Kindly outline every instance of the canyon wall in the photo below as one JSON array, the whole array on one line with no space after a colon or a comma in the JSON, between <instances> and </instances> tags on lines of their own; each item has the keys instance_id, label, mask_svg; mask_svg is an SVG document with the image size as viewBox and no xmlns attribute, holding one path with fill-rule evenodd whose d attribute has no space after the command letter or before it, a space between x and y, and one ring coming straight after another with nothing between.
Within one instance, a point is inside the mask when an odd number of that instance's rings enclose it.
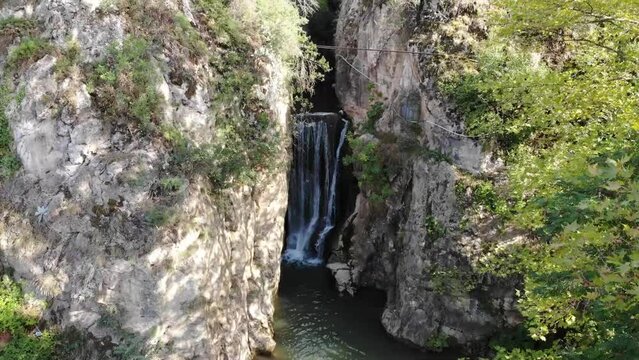
<instances>
[{"instance_id":1,"label":"canyon wall","mask_svg":"<svg viewBox=\"0 0 639 360\"><path fill-rule=\"evenodd\" d=\"M381 321L385 328L394 337L420 347L435 349L448 345L460 345L468 350L480 351L497 330L518 324L519 316L514 308L514 280L497 279L479 270L481 257L487 247L519 238L513 231L501 226L497 218L480 205L473 204L471 182L484 178L500 179L501 161L484 152L479 142L464 135L464 126L437 90L437 79L447 71L447 58L469 53L478 39L485 35L485 25L478 14L487 6L486 2L458 0L386 1L372 0L343 0L336 33L337 57L337 93L344 109L357 127L355 152L365 144L373 144L383 171L367 175L366 165L353 164L362 189L357 198L356 208L343 230L353 236L342 238L334 251L331 262L347 263L353 285L379 288L386 292L388 301ZM336 270L343 288L348 288L346 270L338 265L330 265ZM371 181L371 177L381 178L389 184L390 193L378 190L380 180ZM408 51L413 53L356 50L354 48Z\"/></svg>"},{"instance_id":2,"label":"canyon wall","mask_svg":"<svg viewBox=\"0 0 639 360\"><path fill-rule=\"evenodd\" d=\"M0 4L0 19L18 24L0 33L0 72L6 94L3 109L13 141L12 150L22 166L12 175L4 175L0 193L0 246L3 269L22 282L24 290L50 303L40 326L76 327L87 334L92 343L73 355L75 359L112 358L118 348L153 359L250 359L256 353L269 353L274 347L272 332L273 299L277 289L287 196L287 161L286 148L288 107L287 72L282 59L253 40L256 83L250 90L266 105L259 112L268 115L270 126L281 133L275 146L282 162L269 172L258 173L253 180L219 190L206 174L179 172L186 160L175 157L177 145L169 143L175 133L189 140L188 148L196 149L216 136L220 115L239 103L235 87L228 101L216 98L214 61L198 61L195 56L177 56L192 44L204 44L210 57L230 52L229 39L214 40L203 29L207 24L201 9L192 1L126 2L83 0L5 1ZM141 127L125 115L104 110L108 103L98 104L95 86L108 81L109 71L96 78L89 74L118 45L130 38L140 38L158 30L160 36L151 40L149 65L158 79L144 94L157 94L164 106L150 118L152 131ZM232 17L251 20L253 3L234 1L228 8ZM27 40L37 37L43 51L21 55ZM121 63L137 61L120 54L103 64L116 68ZM184 28L173 45L160 42L171 35L178 23ZM248 122L256 121L257 113L248 106L238 111ZM135 23L135 5L151 21L147 24ZM77 50L76 62L66 71L70 46ZM34 29L23 26L16 19L28 20ZM118 78L114 86L122 88L126 79ZM168 28L155 28L164 22Z\"/></svg>"}]
</instances>

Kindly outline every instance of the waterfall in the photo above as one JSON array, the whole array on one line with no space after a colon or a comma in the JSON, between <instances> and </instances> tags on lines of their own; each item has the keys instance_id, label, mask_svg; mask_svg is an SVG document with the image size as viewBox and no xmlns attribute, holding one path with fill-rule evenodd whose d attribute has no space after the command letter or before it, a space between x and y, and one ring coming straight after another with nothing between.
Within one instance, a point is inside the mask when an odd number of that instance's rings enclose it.
<instances>
[{"instance_id":1,"label":"waterfall","mask_svg":"<svg viewBox=\"0 0 639 360\"><path fill-rule=\"evenodd\" d=\"M339 172L342 148L343 147L348 129L348 122L342 119L343 127L340 136L339 143L337 148L334 162L332 172L327 210L324 220L324 227L320 233L316 246L318 258L323 260L324 252L324 248L326 237L335 226L336 210L336 206L335 202L336 198L336 188Z\"/></svg>"},{"instance_id":2,"label":"waterfall","mask_svg":"<svg viewBox=\"0 0 639 360\"><path fill-rule=\"evenodd\" d=\"M337 211L336 207L337 189L342 149L344 145L349 124L336 114L330 113L298 115L294 137L294 158L290 173L289 190L288 231L287 245L284 255L285 260L291 262L301 262L309 264L319 264L323 262L325 245L328 236L335 225ZM340 123L342 126L338 141L334 138Z\"/></svg>"}]
</instances>

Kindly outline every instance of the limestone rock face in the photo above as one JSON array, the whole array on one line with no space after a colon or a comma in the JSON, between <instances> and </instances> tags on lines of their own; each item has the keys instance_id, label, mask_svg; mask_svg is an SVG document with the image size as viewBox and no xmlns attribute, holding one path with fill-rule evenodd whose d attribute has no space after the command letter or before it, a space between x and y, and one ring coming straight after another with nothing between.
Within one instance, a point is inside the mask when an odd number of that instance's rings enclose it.
<instances>
[{"instance_id":1,"label":"limestone rock face","mask_svg":"<svg viewBox=\"0 0 639 360\"><path fill-rule=\"evenodd\" d=\"M335 278L337 290L341 293L346 292L354 296L355 290L353 282L351 269L348 264L340 263L330 263L326 265L331 272L334 278Z\"/></svg>"},{"instance_id":2,"label":"limestone rock face","mask_svg":"<svg viewBox=\"0 0 639 360\"><path fill-rule=\"evenodd\" d=\"M0 187L0 256L3 266L14 268L14 276L25 283L26 290L52 303L46 322L88 331L97 340L115 345L138 338L147 347L149 359L249 359L257 352L270 352L274 347L272 332L273 299L277 289L287 196L286 165L258 181L255 186L242 186L216 194L206 178L184 178L184 186L171 196L170 226L157 226L151 217L159 207L158 183L169 163L169 150L162 140L133 133L132 128L104 120L95 106L84 82L57 74L55 68L61 57L53 52L30 63L11 80L24 95L12 99L5 109L22 169ZM101 1L87 0L0 1L0 19L11 17L34 19L43 28L40 36L55 46L63 46L72 38L78 43L83 64L90 64L104 56L108 45L122 41L127 34L126 18L117 12L100 12ZM213 135L214 122L206 111L212 107L209 84L200 81L194 86L172 82L167 57L158 54L155 67L161 78L157 90L165 102L164 120L190 133L204 137ZM285 139L288 106L284 70L275 57L261 67L260 90L276 127L280 127ZM168 7L192 16L190 0L166 1ZM6 75L6 54L18 41L0 50L0 75ZM281 158L287 158L284 144L280 144Z\"/></svg>"},{"instance_id":3,"label":"limestone rock face","mask_svg":"<svg viewBox=\"0 0 639 360\"><path fill-rule=\"evenodd\" d=\"M343 49L337 52L337 93L346 113L352 116L355 126L364 130L368 111L376 100L383 103L384 113L376 123L374 132L385 156L390 158L389 180L394 193L380 204L373 201L366 190L359 194L352 220L353 234L346 248L333 257L349 263L356 286L372 286L386 291L388 301L381 321L391 335L425 348L431 339L446 338L451 345L458 344L468 348L481 347L498 329L517 324L519 317L514 308L514 281L496 279L475 270L485 244L514 239L511 233L498 233L491 214L472 214L457 200L456 185L461 175L499 176L502 163L485 153L478 142L463 135L463 124L455 118L435 86L438 65L433 44L445 38L461 52L476 38L483 25L475 15L484 2L459 0L407 2L343 0L337 28L336 44ZM343 48L410 50L419 54L354 50ZM459 32L450 32L446 22L455 23Z\"/></svg>"}]
</instances>

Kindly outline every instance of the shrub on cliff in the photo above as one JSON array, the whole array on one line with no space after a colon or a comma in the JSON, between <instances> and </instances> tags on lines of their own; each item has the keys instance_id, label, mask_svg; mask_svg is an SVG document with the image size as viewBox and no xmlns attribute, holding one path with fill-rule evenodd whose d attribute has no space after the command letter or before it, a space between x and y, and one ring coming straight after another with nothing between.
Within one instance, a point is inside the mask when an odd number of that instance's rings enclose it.
<instances>
[{"instance_id":1,"label":"shrub on cliff","mask_svg":"<svg viewBox=\"0 0 639 360\"><path fill-rule=\"evenodd\" d=\"M149 129L152 124L158 122L161 103L160 98L156 91L157 77L150 55L150 45L145 39L127 38L121 46L115 45L111 46L108 56L91 71L90 84L97 106L108 119L129 119L135 121L144 129Z\"/></svg>"},{"instance_id":2,"label":"shrub on cliff","mask_svg":"<svg viewBox=\"0 0 639 360\"><path fill-rule=\"evenodd\" d=\"M43 57L45 55L53 50L53 48L49 43L42 39L37 37L29 37L22 40L9 54L6 60L6 66L8 70L15 71L28 64Z\"/></svg>"},{"instance_id":3,"label":"shrub on cliff","mask_svg":"<svg viewBox=\"0 0 639 360\"><path fill-rule=\"evenodd\" d=\"M484 261L492 271L504 275L515 273L523 275L524 287L520 292L519 308L525 317L529 336L536 342L534 349L521 346L498 348L499 359L559 358L592 359L635 359L639 354L639 237L639 152L639 102L638 98L639 48L639 3L630 0L542 1L499 0L495 2L492 35L478 50L478 66L443 85L442 89L457 103L471 134L484 138L486 145L507 158L513 224L529 230L537 241L493 254Z\"/></svg>"},{"instance_id":4,"label":"shrub on cliff","mask_svg":"<svg viewBox=\"0 0 639 360\"><path fill-rule=\"evenodd\" d=\"M235 4L249 9L231 8L227 2L220 0L199 0L193 2L193 11L199 15L190 19L180 12L174 13L160 2L129 1L113 1L101 11L120 13L128 20L128 32L132 35L121 44L113 44L106 58L88 71L89 85L98 107L108 120L130 121L149 135L161 135L171 147L173 155L172 171L188 174L200 174L209 178L215 190L252 182L259 174L276 166L279 162L273 161L280 142L279 125L272 123L266 100L259 90L265 69L261 66L269 61L266 56L274 57L283 64L284 77L290 85L292 94L308 91L326 66L301 28L306 22L289 0L265 1L260 0L252 4ZM177 84L187 84L188 89L185 95L190 98L197 90L198 83L208 85L211 99L210 116L215 122L215 133L209 143L199 143L194 141L176 125L163 122L162 101L156 89L160 81L154 56L161 49L170 60L170 80Z\"/></svg>"},{"instance_id":5,"label":"shrub on cliff","mask_svg":"<svg viewBox=\"0 0 639 360\"><path fill-rule=\"evenodd\" d=\"M20 163L13 151L13 138L7 117L5 112L5 108L10 98L10 94L5 85L0 83L0 181L13 175L20 168Z\"/></svg>"},{"instance_id":6,"label":"shrub on cliff","mask_svg":"<svg viewBox=\"0 0 639 360\"><path fill-rule=\"evenodd\" d=\"M34 301L28 302L20 286L14 282L7 276L3 275L0 281L0 336L3 342L0 346L0 360L49 360L53 356L54 342L54 335L51 331L36 332L40 313L40 309Z\"/></svg>"},{"instance_id":7,"label":"shrub on cliff","mask_svg":"<svg viewBox=\"0 0 639 360\"><path fill-rule=\"evenodd\" d=\"M370 200L374 203L383 203L392 193L387 166L385 162L379 142L361 137L355 138L351 136L349 139L349 143L352 148L352 154L344 157L343 161L345 165L353 165L358 173L358 179L360 188L367 192Z\"/></svg>"}]
</instances>

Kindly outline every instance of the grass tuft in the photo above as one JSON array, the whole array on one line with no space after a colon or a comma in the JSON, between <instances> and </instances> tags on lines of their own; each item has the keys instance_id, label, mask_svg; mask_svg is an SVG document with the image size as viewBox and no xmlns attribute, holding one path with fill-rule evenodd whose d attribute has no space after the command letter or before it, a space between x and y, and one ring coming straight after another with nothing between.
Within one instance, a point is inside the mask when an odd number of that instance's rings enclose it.
<instances>
[{"instance_id":1,"label":"grass tuft","mask_svg":"<svg viewBox=\"0 0 639 360\"><path fill-rule=\"evenodd\" d=\"M9 91L5 85L0 85L0 181L7 178L11 177L14 173L18 171L21 165L13 150L13 137L5 111L6 106L10 99Z\"/></svg>"},{"instance_id":2,"label":"grass tuft","mask_svg":"<svg viewBox=\"0 0 639 360\"><path fill-rule=\"evenodd\" d=\"M10 52L7 58L6 65L7 69L15 71L21 68L23 68L48 54L53 51L52 45L40 38L28 37L20 42L18 46Z\"/></svg>"},{"instance_id":3,"label":"grass tuft","mask_svg":"<svg viewBox=\"0 0 639 360\"><path fill-rule=\"evenodd\" d=\"M158 81L158 76L151 60L150 49L150 43L143 39L127 38L121 46L111 45L107 58L93 67L89 79L89 87L99 109L107 119L114 121L123 120L131 121L140 126L142 130L147 131L152 129L153 125L159 122L162 101L156 89Z\"/></svg>"}]
</instances>

